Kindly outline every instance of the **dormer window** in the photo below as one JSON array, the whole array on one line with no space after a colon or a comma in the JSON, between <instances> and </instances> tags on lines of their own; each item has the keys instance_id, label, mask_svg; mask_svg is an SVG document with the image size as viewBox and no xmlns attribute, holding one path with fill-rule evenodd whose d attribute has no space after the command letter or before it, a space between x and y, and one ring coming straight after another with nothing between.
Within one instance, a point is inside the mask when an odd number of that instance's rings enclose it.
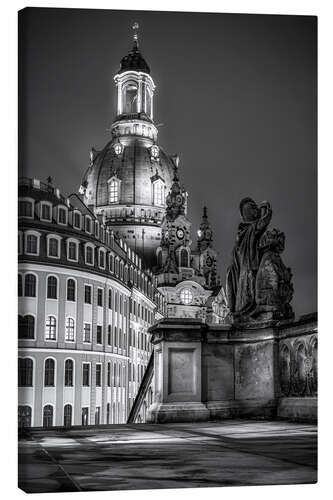
<instances>
[{"instance_id":1,"label":"dormer window","mask_svg":"<svg viewBox=\"0 0 333 500\"><path fill-rule=\"evenodd\" d=\"M81 216L80 212L74 212L73 217L73 227L76 229L81 229Z\"/></svg>"},{"instance_id":2,"label":"dormer window","mask_svg":"<svg viewBox=\"0 0 333 500\"><path fill-rule=\"evenodd\" d=\"M40 218L41 220L50 222L51 220L51 205L47 203L42 203L41 206L41 211Z\"/></svg>"},{"instance_id":3,"label":"dormer window","mask_svg":"<svg viewBox=\"0 0 333 500\"><path fill-rule=\"evenodd\" d=\"M87 233L91 233L92 232L91 229L92 220L91 219L89 216L87 216L85 222L85 229Z\"/></svg>"},{"instance_id":4,"label":"dormer window","mask_svg":"<svg viewBox=\"0 0 333 500\"><path fill-rule=\"evenodd\" d=\"M65 225L67 224L67 209L63 207L59 207L58 210L58 223Z\"/></svg>"},{"instance_id":5,"label":"dormer window","mask_svg":"<svg viewBox=\"0 0 333 500\"><path fill-rule=\"evenodd\" d=\"M32 218L33 216L33 201L28 200L24 200L20 199L19 201L18 208L18 213L19 217L25 217Z\"/></svg>"},{"instance_id":6,"label":"dormer window","mask_svg":"<svg viewBox=\"0 0 333 500\"><path fill-rule=\"evenodd\" d=\"M164 206L165 204L165 185L160 178L153 183L153 204L156 206Z\"/></svg>"},{"instance_id":7,"label":"dormer window","mask_svg":"<svg viewBox=\"0 0 333 500\"><path fill-rule=\"evenodd\" d=\"M115 177L113 177L108 181L109 197L109 203L119 203L120 193L120 183L121 181Z\"/></svg>"}]
</instances>

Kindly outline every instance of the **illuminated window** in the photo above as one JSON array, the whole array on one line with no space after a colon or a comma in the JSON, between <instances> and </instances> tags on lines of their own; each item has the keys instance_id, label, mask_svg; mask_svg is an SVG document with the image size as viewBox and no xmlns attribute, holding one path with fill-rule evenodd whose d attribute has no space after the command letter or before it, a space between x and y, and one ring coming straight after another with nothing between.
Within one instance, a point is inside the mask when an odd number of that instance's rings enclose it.
<instances>
[{"instance_id":1,"label":"illuminated window","mask_svg":"<svg viewBox=\"0 0 333 500\"><path fill-rule=\"evenodd\" d=\"M165 187L164 183L160 180L157 180L153 185L153 201L154 205L163 206L165 203Z\"/></svg>"},{"instance_id":2,"label":"illuminated window","mask_svg":"<svg viewBox=\"0 0 333 500\"><path fill-rule=\"evenodd\" d=\"M153 145L151 148L151 156L156 159L159 157L159 147L157 145Z\"/></svg>"},{"instance_id":3,"label":"illuminated window","mask_svg":"<svg viewBox=\"0 0 333 500\"><path fill-rule=\"evenodd\" d=\"M193 299L193 295L191 291L189 289L185 288L183 289L182 290L180 296L182 302L186 305L191 304L191 303Z\"/></svg>"},{"instance_id":4,"label":"illuminated window","mask_svg":"<svg viewBox=\"0 0 333 500\"><path fill-rule=\"evenodd\" d=\"M45 330L45 340L56 340L56 318L53 316L48 316L46 321Z\"/></svg>"},{"instance_id":5,"label":"illuminated window","mask_svg":"<svg viewBox=\"0 0 333 500\"><path fill-rule=\"evenodd\" d=\"M117 142L114 146L114 150L116 154L116 155L120 155L122 152L122 146L120 142Z\"/></svg>"},{"instance_id":6,"label":"illuminated window","mask_svg":"<svg viewBox=\"0 0 333 500\"><path fill-rule=\"evenodd\" d=\"M109 203L117 203L119 200L119 181L115 179L112 179L109 183Z\"/></svg>"},{"instance_id":7,"label":"illuminated window","mask_svg":"<svg viewBox=\"0 0 333 500\"><path fill-rule=\"evenodd\" d=\"M75 339L75 324L74 319L69 317L69 318L66 319L65 334L65 340L71 342L73 342Z\"/></svg>"},{"instance_id":8,"label":"illuminated window","mask_svg":"<svg viewBox=\"0 0 333 500\"><path fill-rule=\"evenodd\" d=\"M137 111L137 98L138 88L136 83L134 82L128 82L123 88L123 113L136 113Z\"/></svg>"}]
</instances>

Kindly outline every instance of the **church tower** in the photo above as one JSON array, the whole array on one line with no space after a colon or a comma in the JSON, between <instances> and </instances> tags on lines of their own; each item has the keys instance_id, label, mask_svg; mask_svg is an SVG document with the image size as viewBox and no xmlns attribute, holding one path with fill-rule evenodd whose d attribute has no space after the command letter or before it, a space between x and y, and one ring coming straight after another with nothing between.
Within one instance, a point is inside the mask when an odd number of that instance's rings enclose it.
<instances>
[{"instance_id":1,"label":"church tower","mask_svg":"<svg viewBox=\"0 0 333 500\"><path fill-rule=\"evenodd\" d=\"M100 150L92 149L90 155L90 164L84 176L80 190L84 203L98 216L141 257L145 266L151 268L156 264L156 251L161 241L161 224L166 212L166 196L171 188L173 176L173 161L158 143L158 131L154 121L154 95L156 87L152 77L150 68L139 49L138 30L139 26L136 22L133 26L133 36L132 47L128 54L121 59L120 67L114 78L117 91L116 115L110 128L111 137L104 148Z\"/></svg>"},{"instance_id":2,"label":"church tower","mask_svg":"<svg viewBox=\"0 0 333 500\"><path fill-rule=\"evenodd\" d=\"M213 233L208 218L207 211L207 207L203 207L203 213L202 220L198 231L197 248L196 254L194 258L197 262L197 266L205 278L206 284L209 288L214 288L217 284L217 252L213 248Z\"/></svg>"}]
</instances>

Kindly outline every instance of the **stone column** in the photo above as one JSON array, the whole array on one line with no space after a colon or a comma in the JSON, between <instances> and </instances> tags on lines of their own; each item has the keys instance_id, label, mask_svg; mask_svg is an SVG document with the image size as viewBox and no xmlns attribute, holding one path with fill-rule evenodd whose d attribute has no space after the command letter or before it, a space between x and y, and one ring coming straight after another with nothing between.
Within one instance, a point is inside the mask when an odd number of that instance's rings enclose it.
<instances>
[{"instance_id":1,"label":"stone column","mask_svg":"<svg viewBox=\"0 0 333 500\"><path fill-rule=\"evenodd\" d=\"M155 390L154 401L149 410L148 421L157 423L203 421L209 420L209 412L202 402L202 334L206 327L200 320L188 319L176 319L166 318L151 328L152 340L155 349L154 378Z\"/></svg>"}]
</instances>

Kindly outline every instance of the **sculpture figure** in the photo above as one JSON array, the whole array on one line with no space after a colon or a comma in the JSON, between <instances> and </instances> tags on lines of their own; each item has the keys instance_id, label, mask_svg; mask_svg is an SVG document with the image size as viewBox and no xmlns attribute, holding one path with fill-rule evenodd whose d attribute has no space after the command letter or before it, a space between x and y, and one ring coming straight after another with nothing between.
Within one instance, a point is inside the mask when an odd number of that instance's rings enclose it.
<instances>
[{"instance_id":1,"label":"sculpture figure","mask_svg":"<svg viewBox=\"0 0 333 500\"><path fill-rule=\"evenodd\" d=\"M293 317L293 312L290 304L293 294L293 287L291 281L291 271L283 263L280 255L284 249L285 238L284 233L277 230L267 230L272 216L272 211L269 202L262 202L259 206L250 198L244 198L240 204L240 213L243 221L239 224L235 245L232 256L232 263L227 272L227 281L226 285L228 305L234 321L244 321L266 319L280 319Z\"/></svg>"},{"instance_id":2,"label":"sculpture figure","mask_svg":"<svg viewBox=\"0 0 333 500\"><path fill-rule=\"evenodd\" d=\"M239 225L235 244L232 256L232 263L227 272L227 282L226 286L229 309L233 315L248 315L255 310L256 305L255 298L255 281L260 262L259 253L259 242L260 238L270 222L272 214L271 208L269 202L264 202L259 206L250 198L244 198L240 203L240 212L242 221Z\"/></svg>"}]
</instances>

